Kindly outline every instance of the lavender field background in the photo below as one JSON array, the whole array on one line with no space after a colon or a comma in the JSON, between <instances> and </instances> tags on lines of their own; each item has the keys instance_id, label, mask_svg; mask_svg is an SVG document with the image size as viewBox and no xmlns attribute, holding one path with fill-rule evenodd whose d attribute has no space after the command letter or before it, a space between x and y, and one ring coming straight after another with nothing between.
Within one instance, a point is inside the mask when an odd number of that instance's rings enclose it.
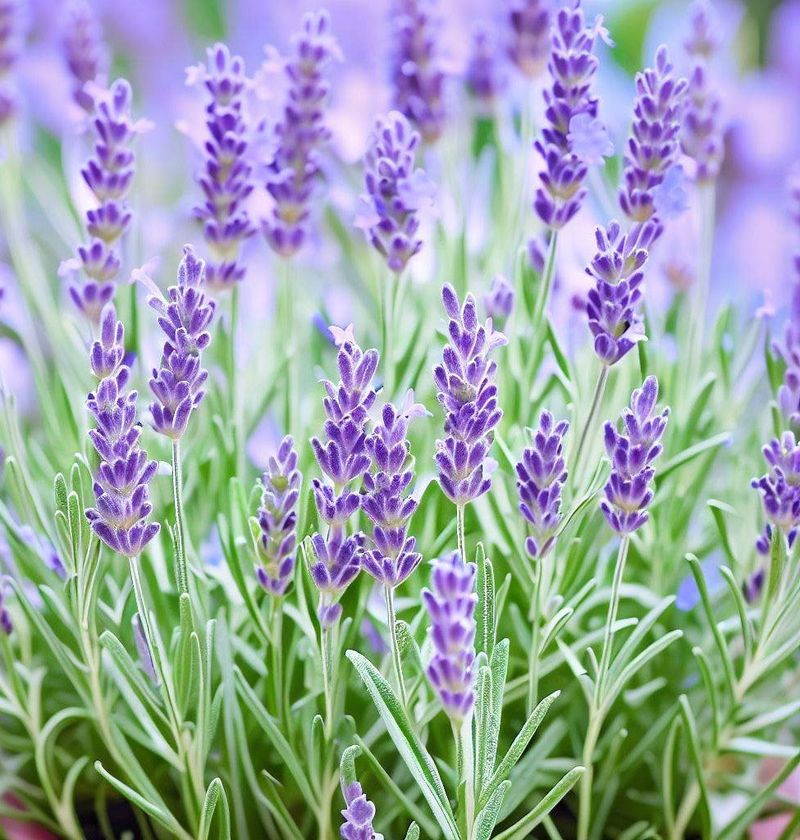
<instances>
[{"instance_id":1,"label":"lavender field background","mask_svg":"<svg viewBox=\"0 0 800 840\"><path fill-rule=\"evenodd\" d=\"M800 443L800 0L334 0L318 3L0 0L0 837L21 838L515 839L790 838L800 836Z\"/></svg>"}]
</instances>

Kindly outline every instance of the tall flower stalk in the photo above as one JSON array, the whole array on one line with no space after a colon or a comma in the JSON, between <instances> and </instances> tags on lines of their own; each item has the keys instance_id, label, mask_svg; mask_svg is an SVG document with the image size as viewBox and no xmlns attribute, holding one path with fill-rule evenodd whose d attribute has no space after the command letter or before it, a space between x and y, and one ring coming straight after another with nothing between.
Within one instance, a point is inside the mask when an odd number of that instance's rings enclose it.
<instances>
[{"instance_id":1,"label":"tall flower stalk","mask_svg":"<svg viewBox=\"0 0 800 840\"><path fill-rule=\"evenodd\" d=\"M69 0L64 13L62 42L64 57L73 80L73 96L77 104L88 114L92 113L94 106L93 96L86 88L87 83L94 82L100 84L104 82L109 63L108 49L103 37L103 31L100 22L87 0Z\"/></svg>"}]
</instances>

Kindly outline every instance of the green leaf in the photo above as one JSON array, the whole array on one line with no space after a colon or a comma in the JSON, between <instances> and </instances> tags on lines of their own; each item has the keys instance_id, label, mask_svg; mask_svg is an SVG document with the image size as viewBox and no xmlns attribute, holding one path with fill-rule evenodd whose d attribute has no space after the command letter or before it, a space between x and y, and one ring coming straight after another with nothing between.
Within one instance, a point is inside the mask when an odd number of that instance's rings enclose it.
<instances>
[{"instance_id":1,"label":"green leaf","mask_svg":"<svg viewBox=\"0 0 800 840\"><path fill-rule=\"evenodd\" d=\"M401 705L388 683L367 659L355 651L349 650L345 653L355 667L366 687L399 753L418 785L447 840L459 840L459 834L449 802L436 766L411 725Z\"/></svg>"},{"instance_id":2,"label":"green leaf","mask_svg":"<svg viewBox=\"0 0 800 840\"><path fill-rule=\"evenodd\" d=\"M218 836L221 840L230 840L231 836L230 811L224 788L221 779L215 778L208 786L203 804L200 823L198 831L198 840L208 840L210 833L213 819L218 803L222 804L222 815L220 819L220 828Z\"/></svg>"},{"instance_id":3,"label":"green leaf","mask_svg":"<svg viewBox=\"0 0 800 840\"><path fill-rule=\"evenodd\" d=\"M711 813L708 792L706 785L706 775L702 757L702 751L699 741L696 722L686 695L682 695L679 699L680 711L685 731L689 744L691 760L695 770L696 780L700 794L701 817L703 826L702 837L711 837Z\"/></svg>"},{"instance_id":4,"label":"green leaf","mask_svg":"<svg viewBox=\"0 0 800 840\"><path fill-rule=\"evenodd\" d=\"M491 562L485 555L482 543L478 543L476 554L478 600L476 614L476 653L484 652L489 659L491 659L495 641L495 585L493 569Z\"/></svg>"},{"instance_id":5,"label":"green leaf","mask_svg":"<svg viewBox=\"0 0 800 840\"><path fill-rule=\"evenodd\" d=\"M722 548L731 567L736 567L736 559L730 541L725 514L736 516L736 510L724 502L714 499L708 499L707 504L711 512L720 537L720 543Z\"/></svg>"},{"instance_id":6,"label":"green leaf","mask_svg":"<svg viewBox=\"0 0 800 840\"><path fill-rule=\"evenodd\" d=\"M720 433L708 439L689 447L672 458L658 471L657 479L659 483L665 479L671 473L702 455L714 449L727 444L731 442L731 437L729 433Z\"/></svg>"},{"instance_id":7,"label":"green leaf","mask_svg":"<svg viewBox=\"0 0 800 840\"><path fill-rule=\"evenodd\" d=\"M416 823L412 822L405 836L405 840L419 840L420 836L420 829Z\"/></svg>"},{"instance_id":8,"label":"green leaf","mask_svg":"<svg viewBox=\"0 0 800 840\"><path fill-rule=\"evenodd\" d=\"M496 824L504 798L511 785L511 781L505 781L497 788L489 799L487 803L478 814L475 820L475 826L472 836L477 840L489 840Z\"/></svg>"},{"instance_id":9,"label":"green leaf","mask_svg":"<svg viewBox=\"0 0 800 840\"><path fill-rule=\"evenodd\" d=\"M530 836L530 832L542 821L574 786L586 770L583 766L578 766L569 771L528 814L508 829L496 836L495 840L520 840Z\"/></svg>"}]
</instances>

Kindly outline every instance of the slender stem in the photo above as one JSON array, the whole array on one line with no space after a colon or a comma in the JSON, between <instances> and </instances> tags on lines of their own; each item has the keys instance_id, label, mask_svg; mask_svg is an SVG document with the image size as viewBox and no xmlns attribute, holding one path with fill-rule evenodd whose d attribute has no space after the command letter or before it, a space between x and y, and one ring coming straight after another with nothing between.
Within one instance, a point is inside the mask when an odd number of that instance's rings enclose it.
<instances>
[{"instance_id":1,"label":"slender stem","mask_svg":"<svg viewBox=\"0 0 800 840\"><path fill-rule=\"evenodd\" d=\"M539 328L546 313L554 278L556 261L558 237L558 231L553 231L549 244L548 252L543 272L541 288L539 295L537 296L533 315L534 338L536 337L535 333Z\"/></svg>"},{"instance_id":2,"label":"slender stem","mask_svg":"<svg viewBox=\"0 0 800 840\"><path fill-rule=\"evenodd\" d=\"M394 599L394 588L386 584L384 590L387 612L387 622L389 626L391 650L392 658L401 701L403 708L407 710L408 704L408 699L404 682L401 658L397 635L395 610Z\"/></svg>"},{"instance_id":3,"label":"slender stem","mask_svg":"<svg viewBox=\"0 0 800 840\"><path fill-rule=\"evenodd\" d=\"M287 367L285 396L283 420L285 434L296 432L295 426L298 418L298 409L299 389L298 384L299 376L297 352L297 331L294 295L292 288L292 263L290 259L283 259L281 263L279 297L279 313L281 321L280 327L285 339L285 349L287 360Z\"/></svg>"},{"instance_id":4,"label":"slender stem","mask_svg":"<svg viewBox=\"0 0 800 840\"><path fill-rule=\"evenodd\" d=\"M186 559L184 541L184 522L182 492L182 462L179 438L172 441L172 478L175 515L176 574L179 592L181 595L189 592L188 573L188 565Z\"/></svg>"},{"instance_id":5,"label":"slender stem","mask_svg":"<svg viewBox=\"0 0 800 840\"><path fill-rule=\"evenodd\" d=\"M394 356L394 302L396 285L399 284L399 278L391 271L383 290L383 345L384 391L387 401L391 400L394 392L395 361Z\"/></svg>"},{"instance_id":6,"label":"slender stem","mask_svg":"<svg viewBox=\"0 0 800 840\"><path fill-rule=\"evenodd\" d=\"M475 765L474 746L472 728L472 715L470 714L458 725L456 738L461 758L459 769L460 779L464 784L465 800L466 840L472 840L474 830L475 812Z\"/></svg>"},{"instance_id":7,"label":"slender stem","mask_svg":"<svg viewBox=\"0 0 800 840\"><path fill-rule=\"evenodd\" d=\"M577 479L583 472L581 462L581 458L590 432L594 423L601 404L608 379L610 368L604 364L601 369L599 376L596 383L588 415L581 431L578 443L572 463L572 468L575 479L575 486L579 486Z\"/></svg>"},{"instance_id":8,"label":"slender stem","mask_svg":"<svg viewBox=\"0 0 800 840\"><path fill-rule=\"evenodd\" d=\"M321 645L320 645L322 665L325 711L325 733L328 740L332 740L333 726L332 668L331 657L331 628L321 627Z\"/></svg>"},{"instance_id":9,"label":"slender stem","mask_svg":"<svg viewBox=\"0 0 800 840\"><path fill-rule=\"evenodd\" d=\"M227 350L228 381L230 389L231 411L230 415L233 439L233 463L237 475L242 475L244 467L244 457L242 437L242 417L239 388L240 384L236 361L236 335L238 330L239 312L239 284L235 283L231 291L230 306L229 340Z\"/></svg>"},{"instance_id":10,"label":"slender stem","mask_svg":"<svg viewBox=\"0 0 800 840\"><path fill-rule=\"evenodd\" d=\"M611 658L615 632L614 627L617 619L620 597L620 591L629 548L630 539L629 535L624 535L620 542L615 567L605 628L603 645L595 688L595 697L599 704L603 697L604 685Z\"/></svg>"},{"instance_id":11,"label":"slender stem","mask_svg":"<svg viewBox=\"0 0 800 840\"><path fill-rule=\"evenodd\" d=\"M585 771L581 778L579 792L579 808L577 836L578 840L587 840L589 833L592 802L593 772L593 757L602 722L593 708L590 712L589 723L583 749L582 761Z\"/></svg>"},{"instance_id":12,"label":"slender stem","mask_svg":"<svg viewBox=\"0 0 800 840\"><path fill-rule=\"evenodd\" d=\"M272 605L271 659L272 663L273 688L275 695L275 710L279 721L284 721L283 686L283 666L282 659L283 653L282 644L283 604L281 598L272 598Z\"/></svg>"},{"instance_id":13,"label":"slender stem","mask_svg":"<svg viewBox=\"0 0 800 840\"><path fill-rule=\"evenodd\" d=\"M542 564L543 558L539 557L531 605L530 615L532 631L531 645L529 649L528 672L527 714L530 715L537 702L538 690L539 630L541 607L540 597L543 571Z\"/></svg>"},{"instance_id":14,"label":"slender stem","mask_svg":"<svg viewBox=\"0 0 800 840\"><path fill-rule=\"evenodd\" d=\"M457 514L457 542L459 554L463 562L467 563L465 540L465 504L459 504L456 506Z\"/></svg>"}]
</instances>

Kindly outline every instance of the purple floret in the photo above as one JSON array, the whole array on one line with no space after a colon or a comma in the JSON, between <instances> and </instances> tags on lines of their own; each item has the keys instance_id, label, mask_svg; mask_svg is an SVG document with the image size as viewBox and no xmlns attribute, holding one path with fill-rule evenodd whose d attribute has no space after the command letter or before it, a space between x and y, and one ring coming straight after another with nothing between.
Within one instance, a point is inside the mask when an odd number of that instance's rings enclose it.
<instances>
[{"instance_id":1,"label":"purple floret","mask_svg":"<svg viewBox=\"0 0 800 840\"><path fill-rule=\"evenodd\" d=\"M346 806L341 812L344 822L340 828L340 835L343 840L373 840L376 836L372 823L376 812L374 804L367 798L358 782L352 782L344 791Z\"/></svg>"},{"instance_id":2,"label":"purple floret","mask_svg":"<svg viewBox=\"0 0 800 840\"><path fill-rule=\"evenodd\" d=\"M784 533L790 547L794 542L800 522L800 447L791 431L785 431L780 439L774 439L761 449L768 466L768 472L763 476L752 480L751 485L761 493L764 512L768 521L764 532L757 541L756 545L760 553L768 554L774 527Z\"/></svg>"}]
</instances>

